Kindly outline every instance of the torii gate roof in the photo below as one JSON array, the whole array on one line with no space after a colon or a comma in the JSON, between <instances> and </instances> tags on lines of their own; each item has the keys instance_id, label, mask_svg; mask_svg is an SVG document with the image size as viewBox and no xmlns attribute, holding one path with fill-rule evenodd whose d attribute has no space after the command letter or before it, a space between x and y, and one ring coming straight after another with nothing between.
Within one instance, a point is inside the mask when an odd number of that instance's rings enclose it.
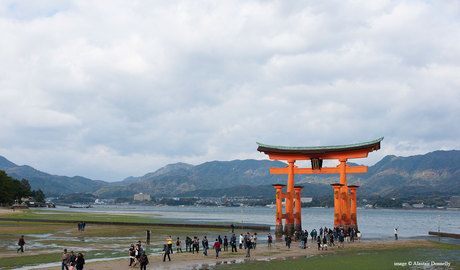
<instances>
[{"instance_id":1,"label":"torii gate roof","mask_svg":"<svg viewBox=\"0 0 460 270\"><path fill-rule=\"evenodd\" d=\"M371 141L352 144L344 145L322 146L308 146L304 147L280 146L276 146L272 145L264 144L257 142L258 146L257 150L266 154L290 154L305 155L310 156L312 155L319 156L323 154L337 154L351 151L362 150L370 152L375 151L380 149L380 143L384 137L379 138Z\"/></svg>"}]
</instances>

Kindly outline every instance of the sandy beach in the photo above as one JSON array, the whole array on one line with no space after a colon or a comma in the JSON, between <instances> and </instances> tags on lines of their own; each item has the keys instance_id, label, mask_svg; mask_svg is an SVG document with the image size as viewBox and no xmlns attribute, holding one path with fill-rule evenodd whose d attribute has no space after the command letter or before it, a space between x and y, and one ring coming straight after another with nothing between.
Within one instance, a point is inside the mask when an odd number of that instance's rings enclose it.
<instances>
[{"instance_id":1,"label":"sandy beach","mask_svg":"<svg viewBox=\"0 0 460 270\"><path fill-rule=\"evenodd\" d=\"M313 256L321 254L329 254L338 251L339 247L332 247L327 250L322 250L318 251L316 244L309 243L309 248L305 249L300 249L297 243L293 243L290 250L281 242L280 242L270 249L265 244L257 246L256 250L251 250L251 258L245 258L245 250L239 250L238 253L222 252L220 257L216 259L214 250L208 250L208 256L204 256L201 250L199 254L185 253L175 253L171 255L172 261L162 262L162 254L149 254L149 259L150 263L146 269L178 270L195 269L206 269L215 265L240 263L253 260L263 261L278 260L289 258L299 258ZM431 242L424 240L373 241L363 241L351 243L346 243L344 249L362 249L366 250L385 249L403 247L428 247L433 246ZM108 261L90 262L85 265L85 270L92 270L111 269L115 270L136 269L128 267L128 258L124 259L116 259ZM60 267L50 267L41 269L48 269L46 270L60 269Z\"/></svg>"}]
</instances>

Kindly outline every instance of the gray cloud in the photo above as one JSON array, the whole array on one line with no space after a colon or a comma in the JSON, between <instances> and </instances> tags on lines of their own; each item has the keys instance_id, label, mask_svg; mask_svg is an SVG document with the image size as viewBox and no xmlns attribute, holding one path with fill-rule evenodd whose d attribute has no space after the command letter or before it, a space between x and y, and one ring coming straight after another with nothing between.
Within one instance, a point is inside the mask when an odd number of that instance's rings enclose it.
<instances>
[{"instance_id":1,"label":"gray cloud","mask_svg":"<svg viewBox=\"0 0 460 270\"><path fill-rule=\"evenodd\" d=\"M351 143L386 136L382 150L372 154L366 162L371 164L387 154L411 155L439 149L459 149L460 81L460 5L456 2L397 1L321 1L242 1L238 2L188 1L146 2L128 1L42 1L27 5L20 1L4 1L0 6L0 111L0 153L18 163L25 163L54 174L81 175L108 180L114 180L151 171L171 162L183 161L196 164L204 161L265 157L256 151L255 141L289 145L311 145Z\"/></svg>"}]
</instances>

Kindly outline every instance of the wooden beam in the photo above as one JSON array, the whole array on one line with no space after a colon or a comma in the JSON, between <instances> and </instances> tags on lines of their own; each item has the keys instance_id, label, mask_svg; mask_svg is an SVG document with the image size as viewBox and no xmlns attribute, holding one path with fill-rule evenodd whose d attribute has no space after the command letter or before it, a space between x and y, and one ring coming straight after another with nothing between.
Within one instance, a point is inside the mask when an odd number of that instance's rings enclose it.
<instances>
[{"instance_id":1,"label":"wooden beam","mask_svg":"<svg viewBox=\"0 0 460 270\"><path fill-rule=\"evenodd\" d=\"M299 168L295 167L294 170L294 174L339 174L340 172L339 168L337 167L323 167L322 169L314 170L310 168ZM357 173L365 173L369 170L367 166L348 166L347 164L346 169L346 173L354 174ZM270 174L288 174L288 167L284 167L286 168L270 168Z\"/></svg>"}]
</instances>

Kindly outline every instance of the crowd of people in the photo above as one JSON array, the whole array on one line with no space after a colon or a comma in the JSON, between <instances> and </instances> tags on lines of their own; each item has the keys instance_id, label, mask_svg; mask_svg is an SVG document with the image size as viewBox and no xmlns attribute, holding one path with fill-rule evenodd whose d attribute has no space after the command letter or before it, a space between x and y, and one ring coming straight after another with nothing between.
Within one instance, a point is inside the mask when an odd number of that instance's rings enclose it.
<instances>
[{"instance_id":1,"label":"crowd of people","mask_svg":"<svg viewBox=\"0 0 460 270\"><path fill-rule=\"evenodd\" d=\"M84 265L85 261L84 257L82 253L77 253L76 255L73 251L67 252L67 249L64 249L61 258L62 263L61 264L61 270L83 270Z\"/></svg>"},{"instance_id":2,"label":"crowd of people","mask_svg":"<svg viewBox=\"0 0 460 270\"><path fill-rule=\"evenodd\" d=\"M257 249L258 239L258 234L247 232L239 234L231 233L230 237L218 235L214 240L209 240L207 234L201 238L197 236L186 236L184 241L185 245L185 250L183 250L183 242L180 237L166 236L163 245L162 253L163 257L163 262L170 261L173 253L190 253L205 256L209 256L209 250L212 249L216 259L220 256L221 252L229 252L233 253L245 250L244 251L247 258L251 257L251 251ZM290 249L293 241L298 242L300 248L306 249L309 238L312 244L318 243L318 250L327 250L328 247L343 247L345 242L353 242L360 239L361 233L357 230L353 228L344 229L342 228L332 228L322 227L318 230L312 229L309 233L308 230L298 231L292 236L285 236L284 240L286 247ZM131 245L129 252L129 266L133 267L140 266L141 270L145 268L148 263L148 259L140 241L135 245ZM266 239L268 249L271 249L274 244L274 240L272 234L268 233Z\"/></svg>"}]
</instances>

